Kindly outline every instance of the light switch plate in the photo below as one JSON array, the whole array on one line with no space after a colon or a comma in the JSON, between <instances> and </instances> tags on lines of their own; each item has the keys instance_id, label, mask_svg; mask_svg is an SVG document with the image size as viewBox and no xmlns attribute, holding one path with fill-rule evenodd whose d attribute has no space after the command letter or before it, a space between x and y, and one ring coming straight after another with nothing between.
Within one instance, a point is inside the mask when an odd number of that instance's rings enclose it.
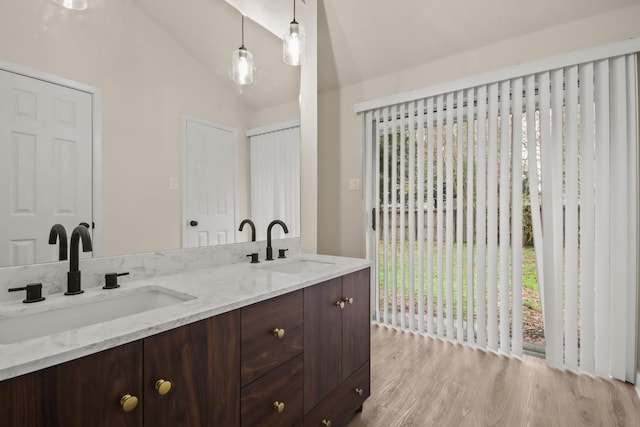
<instances>
[{"instance_id":1,"label":"light switch plate","mask_svg":"<svg viewBox=\"0 0 640 427\"><path fill-rule=\"evenodd\" d=\"M169 189L172 190L177 190L178 186L178 181L177 177L170 177L169 180Z\"/></svg>"},{"instance_id":2,"label":"light switch plate","mask_svg":"<svg viewBox=\"0 0 640 427\"><path fill-rule=\"evenodd\" d=\"M360 182L358 178L350 178L349 181L349 190L352 191L358 191L360 188Z\"/></svg>"}]
</instances>

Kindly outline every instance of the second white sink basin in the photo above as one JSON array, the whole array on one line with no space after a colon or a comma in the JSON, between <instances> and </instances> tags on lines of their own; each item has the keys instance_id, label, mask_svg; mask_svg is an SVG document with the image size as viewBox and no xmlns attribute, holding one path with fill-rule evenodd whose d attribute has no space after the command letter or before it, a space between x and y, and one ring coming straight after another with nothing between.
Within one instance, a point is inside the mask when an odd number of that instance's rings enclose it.
<instances>
[{"instance_id":1,"label":"second white sink basin","mask_svg":"<svg viewBox=\"0 0 640 427\"><path fill-rule=\"evenodd\" d=\"M150 286L141 288L104 292L98 295L76 297L72 295L56 302L60 305L53 308L45 306L48 301L28 308L26 312L21 311L13 315L0 316L0 344L9 344L71 330L98 323L111 320L183 302L196 298L190 295L171 291L160 287ZM75 301L77 304L68 304Z\"/></svg>"},{"instance_id":2,"label":"second white sink basin","mask_svg":"<svg viewBox=\"0 0 640 427\"><path fill-rule=\"evenodd\" d=\"M302 274L317 271L328 267L335 264L330 262L324 262L308 260L296 260L292 261L270 265L266 265L258 268L265 270L278 272L292 274Z\"/></svg>"}]
</instances>

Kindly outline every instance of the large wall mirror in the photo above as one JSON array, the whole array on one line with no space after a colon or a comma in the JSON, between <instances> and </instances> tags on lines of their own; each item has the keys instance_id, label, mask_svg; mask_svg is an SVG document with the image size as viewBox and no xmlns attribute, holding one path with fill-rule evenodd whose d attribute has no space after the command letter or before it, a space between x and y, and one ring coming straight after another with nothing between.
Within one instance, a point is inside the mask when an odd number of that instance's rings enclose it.
<instances>
[{"instance_id":1,"label":"large wall mirror","mask_svg":"<svg viewBox=\"0 0 640 427\"><path fill-rule=\"evenodd\" d=\"M88 0L89 7L83 11L68 11L48 0L21 0L0 2L0 68L10 65L99 89L100 104L89 111L99 115L98 127L90 130L101 142L100 158L93 158L100 169L101 243L95 254L109 256L180 248L183 244L183 138L185 116L237 130L237 154L235 196L235 222L250 216L250 154L246 130L299 118L300 69L283 64L281 39L245 17L244 28L245 45L253 53L255 61L255 83L249 86L238 86L230 80L231 54L241 44L241 14L224 0ZM77 184L73 182L51 183L50 193ZM68 167L59 156L51 161L57 167ZM75 114L71 107L59 113L63 118ZM37 232L47 239L50 223ZM283 31L292 17L283 15ZM0 200L0 207L6 210L10 201ZM56 248L50 247L51 258L57 256ZM37 175L38 167L28 172ZM34 206L42 202L33 198ZM82 222L95 221L92 216Z\"/></svg>"}]
</instances>

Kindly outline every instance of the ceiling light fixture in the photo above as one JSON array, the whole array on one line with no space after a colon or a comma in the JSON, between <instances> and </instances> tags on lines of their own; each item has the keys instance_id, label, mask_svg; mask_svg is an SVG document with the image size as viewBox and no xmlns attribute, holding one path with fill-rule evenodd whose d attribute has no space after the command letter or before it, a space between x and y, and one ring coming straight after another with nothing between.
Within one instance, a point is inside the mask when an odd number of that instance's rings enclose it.
<instances>
[{"instance_id":1,"label":"ceiling light fixture","mask_svg":"<svg viewBox=\"0 0 640 427\"><path fill-rule=\"evenodd\" d=\"M59 5L67 9L72 10L85 10L87 7L87 0L52 0L54 3Z\"/></svg>"},{"instance_id":2,"label":"ceiling light fixture","mask_svg":"<svg viewBox=\"0 0 640 427\"><path fill-rule=\"evenodd\" d=\"M306 36L304 27L297 22L295 18L295 0L293 0L293 19L283 37L283 59L285 63L295 66L301 65L304 60L306 49Z\"/></svg>"},{"instance_id":3,"label":"ceiling light fixture","mask_svg":"<svg viewBox=\"0 0 640 427\"><path fill-rule=\"evenodd\" d=\"M232 78L235 83L242 85L248 85L253 83L253 73L254 69L252 53L247 50L244 45L244 15L242 15L242 43L239 49L235 50L232 57Z\"/></svg>"}]
</instances>

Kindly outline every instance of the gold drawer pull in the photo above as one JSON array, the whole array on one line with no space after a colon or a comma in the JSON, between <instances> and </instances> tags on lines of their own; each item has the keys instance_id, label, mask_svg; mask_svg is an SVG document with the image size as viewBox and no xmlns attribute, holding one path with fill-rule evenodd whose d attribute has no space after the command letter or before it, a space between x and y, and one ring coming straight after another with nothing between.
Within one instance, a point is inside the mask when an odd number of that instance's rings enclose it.
<instances>
[{"instance_id":1,"label":"gold drawer pull","mask_svg":"<svg viewBox=\"0 0 640 427\"><path fill-rule=\"evenodd\" d=\"M344 302L349 304L353 304L353 298L351 297L344 297L343 300Z\"/></svg>"},{"instance_id":2,"label":"gold drawer pull","mask_svg":"<svg viewBox=\"0 0 640 427\"><path fill-rule=\"evenodd\" d=\"M343 309L345 304L344 301L337 301L335 304L337 308Z\"/></svg>"},{"instance_id":3,"label":"gold drawer pull","mask_svg":"<svg viewBox=\"0 0 640 427\"><path fill-rule=\"evenodd\" d=\"M332 423L330 420L323 419L322 422L322 426L325 427L331 427Z\"/></svg>"},{"instance_id":4,"label":"gold drawer pull","mask_svg":"<svg viewBox=\"0 0 640 427\"><path fill-rule=\"evenodd\" d=\"M283 329L279 329L277 328L273 330L273 335L280 339L282 339L283 338L285 334L285 330Z\"/></svg>"},{"instance_id":5,"label":"gold drawer pull","mask_svg":"<svg viewBox=\"0 0 640 427\"><path fill-rule=\"evenodd\" d=\"M282 402L275 401L273 404L273 408L279 413L283 413L285 408L285 404L286 403Z\"/></svg>"},{"instance_id":6,"label":"gold drawer pull","mask_svg":"<svg viewBox=\"0 0 640 427\"><path fill-rule=\"evenodd\" d=\"M359 395L360 396L364 395L363 394L363 389L358 387L356 388L355 389L355 393Z\"/></svg>"},{"instance_id":7,"label":"gold drawer pull","mask_svg":"<svg viewBox=\"0 0 640 427\"><path fill-rule=\"evenodd\" d=\"M120 404L125 412L129 412L133 410L137 407L138 402L138 398L129 394L125 394L120 400Z\"/></svg>"},{"instance_id":8,"label":"gold drawer pull","mask_svg":"<svg viewBox=\"0 0 640 427\"><path fill-rule=\"evenodd\" d=\"M170 391L172 387L172 383L170 381L162 379L158 379L160 380L157 380L154 387L160 395L166 395Z\"/></svg>"}]
</instances>

